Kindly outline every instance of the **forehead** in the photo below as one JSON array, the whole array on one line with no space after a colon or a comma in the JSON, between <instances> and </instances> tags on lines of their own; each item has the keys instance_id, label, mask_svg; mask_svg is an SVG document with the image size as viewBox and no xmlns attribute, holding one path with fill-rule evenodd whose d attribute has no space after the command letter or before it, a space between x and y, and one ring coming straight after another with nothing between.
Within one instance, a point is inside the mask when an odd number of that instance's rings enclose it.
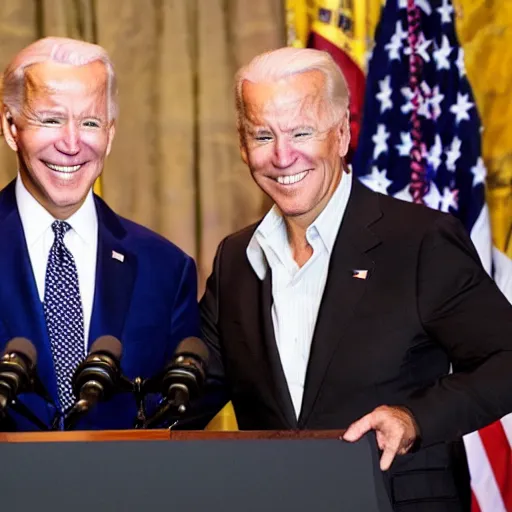
<instances>
[{"instance_id":1,"label":"forehead","mask_svg":"<svg viewBox=\"0 0 512 512\"><path fill-rule=\"evenodd\" d=\"M75 66L53 62L49 62L39 63L29 66L25 71L25 94L28 101L40 95L69 95L73 96L80 95L106 94L107 72L104 64L100 61L95 61L82 66Z\"/></svg>"},{"instance_id":2,"label":"forehead","mask_svg":"<svg viewBox=\"0 0 512 512\"><path fill-rule=\"evenodd\" d=\"M255 83L246 80L242 85L242 95L245 113L248 121L255 122L263 116L287 116L316 117L321 115L326 103L325 75L317 70L312 70L274 81Z\"/></svg>"}]
</instances>

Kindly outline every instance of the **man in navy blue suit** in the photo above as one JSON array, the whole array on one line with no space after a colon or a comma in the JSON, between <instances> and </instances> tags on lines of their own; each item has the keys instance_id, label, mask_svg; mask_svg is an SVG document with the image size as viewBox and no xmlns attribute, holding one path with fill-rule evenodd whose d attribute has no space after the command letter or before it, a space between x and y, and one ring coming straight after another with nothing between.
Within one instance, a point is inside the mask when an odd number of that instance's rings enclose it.
<instances>
[{"instance_id":1,"label":"man in navy blue suit","mask_svg":"<svg viewBox=\"0 0 512 512\"><path fill-rule=\"evenodd\" d=\"M71 376L94 342L101 335L113 335L123 342L122 371L130 380L136 377L148 378L158 373L171 357L178 343L185 338L199 335L196 268L193 260L170 242L145 228L118 216L91 190L101 173L115 134L117 108L115 71L105 50L96 45L64 38L47 38L35 42L20 52L6 68L3 79L1 115L2 131L8 146L18 154L18 176L0 194L0 352L12 337L23 336L32 341L37 350L37 372L49 396L44 399L32 392L23 394L19 400L49 426L56 417L63 416L75 400L71 388ZM120 393L90 411L75 427L82 429L132 428L137 413L135 399L128 393ZM37 428L23 416L11 413L16 430L33 430Z\"/></svg>"}]
</instances>

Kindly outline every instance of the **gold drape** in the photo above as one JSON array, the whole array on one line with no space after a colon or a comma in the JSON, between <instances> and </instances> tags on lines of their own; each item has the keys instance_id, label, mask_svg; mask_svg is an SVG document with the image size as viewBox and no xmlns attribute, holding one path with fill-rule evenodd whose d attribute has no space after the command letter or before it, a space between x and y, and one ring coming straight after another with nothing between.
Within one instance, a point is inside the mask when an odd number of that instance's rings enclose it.
<instances>
[{"instance_id":1,"label":"gold drape","mask_svg":"<svg viewBox=\"0 0 512 512\"><path fill-rule=\"evenodd\" d=\"M4 67L16 52L37 38L49 35L79 38L102 45L110 53L118 73L120 113L113 150L102 178L102 195L118 213L153 229L174 242L195 258L198 265L201 290L209 273L216 246L225 235L254 221L264 213L267 204L240 159L236 132L232 85L234 72L256 54L285 44L284 8L279 0L0 0L0 69ZM4 143L0 143L0 188L16 175L15 156ZM227 429L237 427L229 405L213 422L212 428Z\"/></svg>"},{"instance_id":2,"label":"gold drape","mask_svg":"<svg viewBox=\"0 0 512 512\"><path fill-rule=\"evenodd\" d=\"M512 51L512 2L500 0L455 0L457 33L465 52L465 60L468 77L474 93L484 129L482 136L482 153L488 171L487 184L487 200L490 211L494 245L512 258L512 123Z\"/></svg>"}]
</instances>

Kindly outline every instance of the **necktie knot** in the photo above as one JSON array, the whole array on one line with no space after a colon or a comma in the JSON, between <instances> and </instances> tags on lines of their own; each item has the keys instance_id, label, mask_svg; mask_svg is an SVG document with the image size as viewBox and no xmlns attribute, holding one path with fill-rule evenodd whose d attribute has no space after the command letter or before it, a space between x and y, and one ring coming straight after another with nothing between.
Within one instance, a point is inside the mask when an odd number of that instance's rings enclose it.
<instances>
[{"instance_id":1,"label":"necktie knot","mask_svg":"<svg viewBox=\"0 0 512 512\"><path fill-rule=\"evenodd\" d=\"M71 225L65 221L55 220L52 224L52 229L55 235L55 238L57 242L63 243L64 235L71 229Z\"/></svg>"}]
</instances>

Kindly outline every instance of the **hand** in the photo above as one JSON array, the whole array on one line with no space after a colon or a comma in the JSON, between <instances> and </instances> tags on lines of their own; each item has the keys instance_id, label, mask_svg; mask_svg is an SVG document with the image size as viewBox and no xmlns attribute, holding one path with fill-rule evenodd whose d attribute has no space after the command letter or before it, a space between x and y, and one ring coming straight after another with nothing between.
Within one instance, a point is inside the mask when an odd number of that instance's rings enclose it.
<instances>
[{"instance_id":1,"label":"hand","mask_svg":"<svg viewBox=\"0 0 512 512\"><path fill-rule=\"evenodd\" d=\"M407 453L413 445L419 434L417 425L411 413L405 409L400 407L380 406L370 413L351 424L342 438L346 441L353 442L358 440L370 430L375 430L378 446L383 452L380 461L380 467L382 471L388 470L397 454L401 455Z\"/></svg>"}]
</instances>

